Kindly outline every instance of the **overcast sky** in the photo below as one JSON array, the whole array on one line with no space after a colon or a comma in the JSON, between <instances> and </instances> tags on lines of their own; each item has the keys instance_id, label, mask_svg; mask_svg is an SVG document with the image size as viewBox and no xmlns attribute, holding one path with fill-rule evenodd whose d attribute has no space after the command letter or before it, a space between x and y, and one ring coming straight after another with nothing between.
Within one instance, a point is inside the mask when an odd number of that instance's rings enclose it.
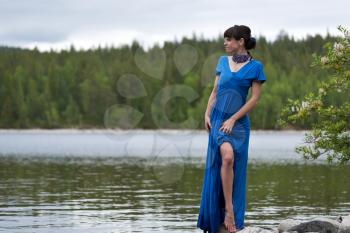
<instances>
[{"instance_id":1,"label":"overcast sky","mask_svg":"<svg viewBox=\"0 0 350 233\"><path fill-rule=\"evenodd\" d=\"M67 49L72 43L78 49L109 45L131 44L132 40L136 39L146 48L157 42L162 45L165 40L179 39L185 36L192 37L192 33L209 39L221 35L225 29L236 24L243 24L249 26L252 31L252 36L264 35L269 40L274 40L277 34L282 30L298 39L318 33L324 36L328 31L332 34L338 34L337 25L350 26L350 0L342 0L325 1L319 0L252 0L248 1L220 0L213 1L203 0L137 0L133 1L111 0L0 0L0 44L32 48L36 46L41 50L58 49Z\"/></svg>"}]
</instances>

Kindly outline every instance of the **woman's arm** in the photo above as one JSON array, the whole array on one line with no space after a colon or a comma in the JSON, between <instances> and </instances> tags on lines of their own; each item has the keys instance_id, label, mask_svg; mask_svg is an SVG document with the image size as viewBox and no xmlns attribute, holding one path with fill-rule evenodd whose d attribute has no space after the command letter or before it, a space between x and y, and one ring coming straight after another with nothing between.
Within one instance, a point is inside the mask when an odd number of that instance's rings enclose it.
<instances>
[{"instance_id":1,"label":"woman's arm","mask_svg":"<svg viewBox=\"0 0 350 233\"><path fill-rule=\"evenodd\" d=\"M217 85L219 77L217 74L216 76L213 89L210 95L207 106L205 113L206 114L204 115L209 117L210 115L211 110L212 106L216 99L217 89Z\"/></svg>"},{"instance_id":2,"label":"woman's arm","mask_svg":"<svg viewBox=\"0 0 350 233\"><path fill-rule=\"evenodd\" d=\"M250 99L241 107L239 111L238 111L230 117L231 119L236 120L240 119L243 116L251 110L257 103L260 98L261 92L261 85L260 81L253 81L252 84L252 94Z\"/></svg>"},{"instance_id":3,"label":"woman's arm","mask_svg":"<svg viewBox=\"0 0 350 233\"><path fill-rule=\"evenodd\" d=\"M207 106L204 117L205 121L204 124L207 131L208 132L209 132L211 128L210 117L211 108L213 107L213 103L216 101L217 91L217 85L219 77L218 74L215 79L214 86L209 98Z\"/></svg>"}]
</instances>

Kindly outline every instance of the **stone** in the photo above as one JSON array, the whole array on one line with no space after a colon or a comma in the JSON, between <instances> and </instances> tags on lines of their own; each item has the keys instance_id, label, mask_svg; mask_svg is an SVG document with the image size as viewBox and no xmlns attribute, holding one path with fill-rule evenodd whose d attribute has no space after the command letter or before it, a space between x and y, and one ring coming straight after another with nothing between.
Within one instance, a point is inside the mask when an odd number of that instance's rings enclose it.
<instances>
[{"instance_id":1,"label":"stone","mask_svg":"<svg viewBox=\"0 0 350 233\"><path fill-rule=\"evenodd\" d=\"M324 217L317 217L308 221L300 223L301 224L292 227L287 231L297 231L298 233L309 232L329 233L339 233L339 228L340 224L338 221Z\"/></svg>"},{"instance_id":2,"label":"stone","mask_svg":"<svg viewBox=\"0 0 350 233\"><path fill-rule=\"evenodd\" d=\"M350 215L347 216L343 217L342 216L342 220L339 226L339 233L350 233Z\"/></svg>"},{"instance_id":3,"label":"stone","mask_svg":"<svg viewBox=\"0 0 350 233\"><path fill-rule=\"evenodd\" d=\"M341 221L342 224L350 226L350 214L344 217L342 217L342 223Z\"/></svg>"},{"instance_id":4,"label":"stone","mask_svg":"<svg viewBox=\"0 0 350 233\"><path fill-rule=\"evenodd\" d=\"M288 219L281 221L277 228L273 230L269 229L265 229L260 227L247 226L243 229L236 233L305 233L346 233L350 233L350 214L344 217L340 216L334 220L326 217L316 217L304 222L299 221L301 220ZM220 228L217 233L229 233L222 224Z\"/></svg>"},{"instance_id":5,"label":"stone","mask_svg":"<svg viewBox=\"0 0 350 233\"><path fill-rule=\"evenodd\" d=\"M300 224L301 222L300 220L288 219L281 221L279 225L278 226L278 232L282 233L283 232L288 232L291 227L292 229L292 227Z\"/></svg>"}]
</instances>

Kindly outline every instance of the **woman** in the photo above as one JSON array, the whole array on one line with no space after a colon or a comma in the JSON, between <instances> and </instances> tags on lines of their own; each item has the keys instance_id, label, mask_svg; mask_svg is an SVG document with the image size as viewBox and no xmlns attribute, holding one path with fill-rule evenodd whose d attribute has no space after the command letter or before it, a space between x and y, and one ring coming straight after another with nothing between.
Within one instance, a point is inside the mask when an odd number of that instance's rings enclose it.
<instances>
[{"instance_id":1,"label":"woman","mask_svg":"<svg viewBox=\"0 0 350 233\"><path fill-rule=\"evenodd\" d=\"M261 84L266 81L262 64L259 60L253 59L248 50L255 48L256 42L254 37L251 37L251 32L250 28L244 25L235 25L224 32L224 46L228 56L220 56L216 68L216 77L213 90L209 98L208 105L205 114L205 127L209 134L209 138L206 162L202 190L202 194L197 226L205 232L213 233L219 230L222 223L229 232L235 232L244 228L244 221L246 202L246 171L248 156L248 151L250 132L250 123L248 113L257 103L259 99L261 90ZM246 102L246 97L251 86L251 98Z\"/></svg>"}]
</instances>

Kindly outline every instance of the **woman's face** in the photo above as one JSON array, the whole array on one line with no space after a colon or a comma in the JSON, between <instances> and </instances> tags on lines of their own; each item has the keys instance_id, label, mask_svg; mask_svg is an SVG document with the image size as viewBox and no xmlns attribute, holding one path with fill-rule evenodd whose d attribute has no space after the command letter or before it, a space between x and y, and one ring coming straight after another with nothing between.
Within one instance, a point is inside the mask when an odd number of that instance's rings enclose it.
<instances>
[{"instance_id":1,"label":"woman's face","mask_svg":"<svg viewBox=\"0 0 350 233\"><path fill-rule=\"evenodd\" d=\"M235 53L243 48L244 48L244 40L242 37L240 40L236 40L236 39L232 37L232 38L225 37L224 40L224 47L227 53Z\"/></svg>"}]
</instances>

